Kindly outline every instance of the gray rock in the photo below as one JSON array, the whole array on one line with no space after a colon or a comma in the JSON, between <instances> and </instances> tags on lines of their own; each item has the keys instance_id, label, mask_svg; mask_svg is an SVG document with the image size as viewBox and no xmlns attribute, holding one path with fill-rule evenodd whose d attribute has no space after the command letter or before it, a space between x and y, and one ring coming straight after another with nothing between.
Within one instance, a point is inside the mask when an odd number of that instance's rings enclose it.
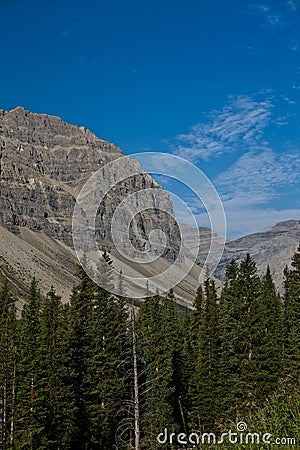
<instances>
[{"instance_id":1,"label":"gray rock","mask_svg":"<svg viewBox=\"0 0 300 450\"><path fill-rule=\"evenodd\" d=\"M0 227L3 238L0 243L0 271L9 276L19 293L37 272L42 285L41 290L45 292L52 284L59 290L66 301L75 279L76 259L73 249L72 218L76 199L88 179L101 168L105 166L103 176L106 180L114 178L115 174L105 165L123 156L121 150L116 146L97 137L84 127L68 124L58 117L32 113L19 106L11 111L0 110ZM124 221L130 219L129 233L131 243L138 251L152 245L149 238L152 231L158 229L164 231L166 244L163 255L170 264L176 258L180 244L180 234L175 221L170 197L152 177L142 170L137 162L126 157L126 170L139 173L126 179L112 188L99 206L96 222L96 237L99 248L114 252L114 244L111 231L111 221L116 208L122 201L134 193L144 191L149 188L157 189L160 193L158 202L145 202L143 195L138 197L136 206L142 211L133 217L129 202L122 212ZM35 244L43 241L50 256L47 264L40 260L42 252ZM192 279L193 288L187 292L191 302L197 284L197 279ZM61 253L69 262L63 271ZM9 240L13 257L9 253L7 244ZM161 269L152 269L152 275ZM56 257L60 262L55 269ZM160 249L160 243L156 242L156 246ZM27 240L24 247L24 235ZM32 234L24 233L26 229ZM20 281L24 276L24 284ZM30 235L31 242L27 242Z\"/></svg>"},{"instance_id":2,"label":"gray rock","mask_svg":"<svg viewBox=\"0 0 300 450\"><path fill-rule=\"evenodd\" d=\"M76 198L87 179L102 166L122 156L121 150L114 145L98 138L90 131L83 127L67 124L60 118L43 114L35 114L19 107L10 111L0 110L0 223L12 232L17 233L20 227L27 227L32 230L40 231L72 248L72 216ZM137 248L142 248L154 228L164 229L167 239L166 257L175 258L180 239L177 229L174 225L172 202L164 190L164 198L160 207L167 212L165 214L153 207L133 219L131 228L132 242ZM149 188L162 189L146 172L141 173L128 179L112 189L100 206L97 221L97 236L100 247L110 250L113 246L110 228L111 219L116 207L128 194ZM128 164L136 167L137 163L128 158Z\"/></svg>"},{"instance_id":3,"label":"gray rock","mask_svg":"<svg viewBox=\"0 0 300 450\"><path fill-rule=\"evenodd\" d=\"M283 291L283 271L286 266L290 267L292 258L300 242L300 220L290 220L278 223L274 226L257 233L242 237L236 240L226 242L224 254L215 274L215 275L221 279L223 278L226 266L233 258L240 262L249 252L256 263L260 277L266 273L267 265L269 265L277 289L282 293Z\"/></svg>"}]
</instances>

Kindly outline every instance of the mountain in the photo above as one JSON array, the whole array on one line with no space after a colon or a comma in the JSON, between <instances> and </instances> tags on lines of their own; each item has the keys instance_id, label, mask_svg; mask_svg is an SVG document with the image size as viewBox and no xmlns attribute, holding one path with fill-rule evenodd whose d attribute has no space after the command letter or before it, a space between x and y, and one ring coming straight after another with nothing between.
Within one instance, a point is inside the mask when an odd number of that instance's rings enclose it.
<instances>
[{"instance_id":1,"label":"mountain","mask_svg":"<svg viewBox=\"0 0 300 450\"><path fill-rule=\"evenodd\" d=\"M43 114L35 114L18 107L10 111L0 110L0 181L1 185L0 204L0 220L5 227L14 232L16 228L25 226L33 230L42 230L49 236L62 242L71 247L72 239L71 220L76 198L87 179L102 166L122 156L121 150L114 145L98 138L86 128L68 124L60 118ZM99 240L102 246L110 247L111 239L109 223L115 207L127 194L149 188L161 188L148 174L144 172L115 187L109 194L103 203L99 216ZM147 237L148 223L145 219L142 224L137 225L138 235L136 239L142 241ZM166 226L166 219L153 209L147 218L154 218L156 226L162 223L162 218ZM164 190L164 209L172 214L172 202ZM139 169L138 163L128 158L127 163L134 171ZM166 227L170 240L175 242L178 236L171 236L173 227ZM112 176L108 172L107 177Z\"/></svg>"},{"instance_id":2,"label":"mountain","mask_svg":"<svg viewBox=\"0 0 300 450\"><path fill-rule=\"evenodd\" d=\"M271 271L276 286L279 291L283 293L283 282L284 278L283 273L285 266L290 266L292 258L300 242L300 220L288 220L290 221L281 222L260 232L245 236L235 240L226 241L221 259L215 270L214 275L218 280L223 280L227 264L234 258L239 263L249 252L255 261L257 266L259 275L263 277L269 264ZM214 250L221 251L224 244L224 239L208 228L202 227L198 229L181 224L181 228L184 228L186 235L185 244L189 249L194 250L197 244L197 239L200 240L198 255L198 260L201 265L205 265L212 241L214 244ZM211 258L212 262L215 259Z\"/></svg>"},{"instance_id":3,"label":"mountain","mask_svg":"<svg viewBox=\"0 0 300 450\"><path fill-rule=\"evenodd\" d=\"M20 107L8 111L0 110L0 250L1 257L0 270L9 277L20 294L24 291L22 283L27 283L34 274L41 280L41 289L44 293L52 284L66 300L74 282L77 260L73 249L72 228L72 217L76 199L82 188L93 173L105 166L103 176L107 181L117 176L107 164L121 157L122 153L118 147L97 137L84 127L68 124L58 117L32 113ZM180 235L174 216L170 197L154 179L140 168L139 163L129 158L125 158L125 171L136 174L115 185L103 199L97 213L97 243L99 248L108 250L124 272L128 271L133 276L140 274L146 276L155 275L168 268L175 261L180 245ZM130 219L129 235L132 246L139 250L148 245L150 232L155 229L163 229L166 239L165 249L161 259L147 268L133 261L129 264L123 261L115 250L110 224L117 206L125 199L138 192L144 192L148 189L157 189L159 193L154 200L149 194L145 204L142 196L134 197L135 207L143 211L131 217L132 211L129 206L122 209L122 218L125 222ZM177 289L182 300L192 301L198 282L197 267L189 277L189 282L183 282L182 287Z\"/></svg>"},{"instance_id":4,"label":"mountain","mask_svg":"<svg viewBox=\"0 0 300 450\"><path fill-rule=\"evenodd\" d=\"M72 218L76 200L87 180L101 168L102 179L97 179L97 190L118 176L111 164L123 156L118 147L97 137L85 127L68 124L58 117L32 113L20 107L8 111L0 110L0 275L7 275L21 299L34 275L40 282L40 288L43 294L53 285L64 301L68 300L72 287L76 281L77 257L74 251L72 229ZM125 274L136 279L136 285L142 294L145 290L144 278L156 276L163 273L167 282L172 282L173 275L180 276L180 268L176 272L168 270L178 258L181 238L172 207L172 202L168 194L151 176L141 169L138 162L124 157L123 171L135 174L117 183L102 198L96 217L96 235L98 247L109 251L115 266ZM300 221L294 220L281 223L261 232L226 243L224 253L215 273L216 277L222 279L226 265L233 257L239 261L249 252L256 261L261 275L269 263L277 286L282 291L282 273L285 265L290 263L291 258L300 240ZM191 304L198 286L201 267L205 262L212 240L217 254L224 241L217 234L206 228L194 229L182 224L185 234L182 268L187 275L174 289L180 304ZM151 243L152 230L163 230L166 240L162 255L149 265L137 260L134 253L143 249L145 256ZM117 249L110 227L115 210L124 200L119 222L115 224L115 233L119 239L124 231L124 224L129 223L128 234L132 252L131 260L125 259L119 251L126 243L120 238ZM185 264L185 256L195 252L195 236L199 236L200 244L198 263L191 267ZM153 197L153 189L160 194Z\"/></svg>"},{"instance_id":5,"label":"mountain","mask_svg":"<svg viewBox=\"0 0 300 450\"><path fill-rule=\"evenodd\" d=\"M230 241L225 244L225 249L220 263L214 275L221 279L223 278L226 266L234 257L239 263L249 252L257 264L259 274L264 275L269 264L274 281L278 290L281 292L283 291L283 271L286 265L290 266L292 257L300 243L300 220L288 220L290 221L280 222L275 225L260 232L245 236L235 240Z\"/></svg>"}]
</instances>

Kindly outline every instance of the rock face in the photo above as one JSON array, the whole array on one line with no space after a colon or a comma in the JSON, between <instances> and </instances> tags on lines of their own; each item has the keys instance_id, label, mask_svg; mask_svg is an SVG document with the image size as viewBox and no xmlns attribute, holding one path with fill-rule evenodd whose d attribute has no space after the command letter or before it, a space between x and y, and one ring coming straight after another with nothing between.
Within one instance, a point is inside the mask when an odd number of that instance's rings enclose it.
<instances>
[{"instance_id":1,"label":"rock face","mask_svg":"<svg viewBox=\"0 0 300 450\"><path fill-rule=\"evenodd\" d=\"M0 110L0 274L6 274L20 293L35 274L41 281L41 289L44 293L53 285L66 302L74 283L77 259L73 250L72 217L76 199L90 176L104 166L103 179L114 179L116 174L105 165L122 157L122 152L118 147L100 139L86 128L68 124L58 117L32 113L20 107L10 111ZM130 219L129 236L133 248L146 250L151 243L150 235L153 230L163 230L165 235L165 250L162 259L148 269L134 260L129 265L121 259L123 274L127 268L135 276L153 276L166 270L176 258L180 244L180 233L174 217L170 197L152 177L142 170L136 161L126 158L125 170L136 174L115 185L103 199L99 207L96 220L98 246L113 252L114 244L110 227L113 215L118 205L130 195L133 200L121 210L120 232L124 223ZM214 275L222 280L226 265L234 258L240 261L249 252L256 261L260 274L264 274L269 263L278 289L282 290L283 268L289 263L300 241L300 220L294 220L278 224L264 231L226 243L224 255ZM181 303L192 303L199 280L199 267L196 266L175 290ZM222 247L222 239L208 229L200 228L199 264L205 262L212 240ZM195 240L195 230L185 226L186 234L185 247L190 251L194 250ZM157 189L159 193L155 202L150 192L145 203L144 195L135 198L132 194L143 192L149 188ZM131 213L137 208L143 211L137 214Z\"/></svg>"},{"instance_id":2,"label":"rock face","mask_svg":"<svg viewBox=\"0 0 300 450\"><path fill-rule=\"evenodd\" d=\"M103 174L104 180L115 179L116 173L105 165L123 156L121 150L114 145L98 138L86 128L68 124L58 117L32 113L20 107L8 111L0 109L0 273L7 275L20 293L35 274L42 282L41 289L44 293L52 286L50 281L66 301L74 283L77 259L73 250L72 219L76 199L88 179L101 168L105 167ZM115 184L99 205L96 221L96 236L99 247L113 252L114 244L110 225L115 210L121 202L136 193L143 192L149 188L158 190L159 194L156 201L148 194L146 203L143 195L134 200L134 207L142 211L134 215L130 206L125 206L122 211L122 219L130 222L129 233L132 246L138 250L148 248L150 232L156 229L165 231L166 244L163 256L170 262L175 260L180 244L180 234L173 215L171 198L152 177L142 170L137 162L128 158L124 158L126 172L135 174ZM197 280L192 279L193 290L188 294L191 299L197 286ZM65 269L62 262L65 257L67 263ZM40 243L44 242L43 250Z\"/></svg>"},{"instance_id":3,"label":"rock face","mask_svg":"<svg viewBox=\"0 0 300 450\"><path fill-rule=\"evenodd\" d=\"M221 261L215 274L218 278L223 278L226 266L233 258L240 262L249 252L255 261L260 275L264 275L269 264L274 281L279 291L283 292L283 271L286 265L290 266L292 258L300 242L300 220L291 220L278 223L276 225L261 232L249 235L226 243L224 253Z\"/></svg>"},{"instance_id":4,"label":"rock face","mask_svg":"<svg viewBox=\"0 0 300 450\"><path fill-rule=\"evenodd\" d=\"M121 150L114 145L98 138L86 128L68 124L58 117L32 113L19 107L9 111L0 110L0 223L15 234L23 227L39 231L72 247L71 221L76 197L87 179L102 166L122 156ZM162 189L146 172L128 179L112 189L100 206L98 217L98 239L100 246L111 249L112 241L109 225L116 206L130 193L149 188ZM162 214L154 207L132 219L132 241L134 246L142 247L148 239L149 234L153 228L164 228L169 245L166 253L169 258L174 258L174 245L179 239L178 231L174 225L172 218L172 203L165 191L162 208L171 214ZM127 164L132 166L136 170L138 163L128 158Z\"/></svg>"}]
</instances>

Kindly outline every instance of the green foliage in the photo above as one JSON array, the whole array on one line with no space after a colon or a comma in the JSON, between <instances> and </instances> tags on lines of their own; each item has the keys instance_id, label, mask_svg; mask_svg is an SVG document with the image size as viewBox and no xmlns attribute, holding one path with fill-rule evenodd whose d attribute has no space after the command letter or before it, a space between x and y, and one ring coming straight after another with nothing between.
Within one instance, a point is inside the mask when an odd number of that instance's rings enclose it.
<instances>
[{"instance_id":1,"label":"green foliage","mask_svg":"<svg viewBox=\"0 0 300 450\"><path fill-rule=\"evenodd\" d=\"M283 344L282 339L283 317L283 307L280 297L277 293L272 279L269 266L266 273L261 282L261 294L254 300L252 322L253 334L255 338L255 346L252 358L253 365L252 370L253 383L255 383L255 394L258 404L261 405L265 398L273 393L282 374Z\"/></svg>"},{"instance_id":2,"label":"green foliage","mask_svg":"<svg viewBox=\"0 0 300 450\"><path fill-rule=\"evenodd\" d=\"M16 422L15 435L15 439L19 444L20 448L37 449L42 448L46 448L47 443L42 422L43 411L40 407L40 399L38 394L40 378L39 377L39 349L40 327L41 297L37 285L37 281L33 278L29 291L26 302L23 308L21 320L19 324L18 343L17 384L16 395L16 411L15 418Z\"/></svg>"},{"instance_id":3,"label":"green foliage","mask_svg":"<svg viewBox=\"0 0 300 450\"><path fill-rule=\"evenodd\" d=\"M176 401L175 397L174 376L174 366L178 349L178 343L177 339L178 329L178 315L173 292L171 290L165 298L158 295L146 299L140 309L137 326L137 331L138 353L140 361L141 370L144 374L140 381L141 385L142 423L142 427L144 432L143 447L152 450L156 449L157 444L156 437L160 431L166 427L173 431L174 427L174 412Z\"/></svg>"},{"instance_id":4,"label":"green foliage","mask_svg":"<svg viewBox=\"0 0 300 450\"><path fill-rule=\"evenodd\" d=\"M178 351L176 355L174 367L175 391L175 396L176 402L174 411L176 423L178 423L181 430L187 431L188 421L188 413L190 409L189 382L193 372L194 360L192 349L192 312L186 308L179 317L178 334Z\"/></svg>"},{"instance_id":5,"label":"green foliage","mask_svg":"<svg viewBox=\"0 0 300 450\"><path fill-rule=\"evenodd\" d=\"M70 392L64 381L68 375L66 369L67 365L66 350L65 328L66 318L65 311L60 298L52 288L42 302L40 317L40 328L38 354L38 359L39 363L38 370L39 383L36 394L39 399L39 406L41 419L40 423L43 428L43 435L47 442L46 448L50 450L60 448L68 449L68 424L69 418L72 414L72 405Z\"/></svg>"},{"instance_id":6,"label":"green foliage","mask_svg":"<svg viewBox=\"0 0 300 450\"><path fill-rule=\"evenodd\" d=\"M115 433L119 422L122 416L120 412L125 395L123 381L125 376L123 363L121 364L127 345L127 334L126 330L127 326L126 322L127 318L125 311L123 302L119 299L107 294L102 288L96 290L93 306L93 311L90 326L91 337L90 346L91 346L87 369L87 379L88 397L87 411L89 418L89 448L99 449L99 445L104 449L108 450L112 448L115 441Z\"/></svg>"},{"instance_id":7,"label":"green foliage","mask_svg":"<svg viewBox=\"0 0 300 450\"><path fill-rule=\"evenodd\" d=\"M285 374L293 384L299 386L300 382L300 373L299 369L300 363L300 245L292 260L292 269L285 269L285 281L284 304L285 338L284 346L285 350Z\"/></svg>"},{"instance_id":8,"label":"green foliage","mask_svg":"<svg viewBox=\"0 0 300 450\"><path fill-rule=\"evenodd\" d=\"M178 311L173 291L164 296L157 295L144 301L136 315L134 334L128 311L128 302L121 272L118 279L119 296L112 295L103 286L109 287L112 280L112 262L108 254L104 254L96 269L102 287L88 278L92 271L88 259L84 258L84 269L78 270L79 282L74 288L69 304L63 305L53 289L44 298L40 295L36 280L32 281L20 319L16 318L15 303L6 280L0 289L0 439L1 449L56 450L60 449L105 450L133 450L138 427L140 434L140 450L157 450L157 435L167 428L169 433L199 431L215 432L219 438L221 431L236 430L237 421L247 422L249 432L270 433L276 438L299 437L300 409L299 377L300 365L300 247L292 262L292 269L285 269L285 292L282 300L276 292L269 267L264 277L259 279L254 261L249 255L238 265L233 259L227 267L223 290L218 298L213 280L208 278L197 292L193 310ZM227 443L218 448L263 448L251 445ZM138 423L133 420L134 399L138 401L140 416ZM137 358L136 379L133 375L133 353ZM139 397L134 397L134 380L138 382ZM176 450L176 445L165 445L171 450Z\"/></svg>"},{"instance_id":9,"label":"green foliage","mask_svg":"<svg viewBox=\"0 0 300 450\"><path fill-rule=\"evenodd\" d=\"M196 322L193 329L192 340L192 349L194 361L193 368L190 379L190 399L191 407L189 424L191 428L203 431L210 428L211 429L215 423L218 409L218 404L217 387L219 367L219 332L218 315L217 296L214 281L209 278L207 278L204 284L204 293L199 287L195 303L196 309L193 313L193 321Z\"/></svg>"},{"instance_id":10,"label":"green foliage","mask_svg":"<svg viewBox=\"0 0 300 450\"><path fill-rule=\"evenodd\" d=\"M0 445L3 447L12 443L14 431L13 429L15 409L16 368L16 347L17 343L16 336L16 328L17 324L16 317L16 311L14 301L11 295L9 286L7 280L5 280L0 291L0 328L1 332L0 337L0 366L1 370L0 375L0 410L1 414L0 419Z\"/></svg>"}]
</instances>

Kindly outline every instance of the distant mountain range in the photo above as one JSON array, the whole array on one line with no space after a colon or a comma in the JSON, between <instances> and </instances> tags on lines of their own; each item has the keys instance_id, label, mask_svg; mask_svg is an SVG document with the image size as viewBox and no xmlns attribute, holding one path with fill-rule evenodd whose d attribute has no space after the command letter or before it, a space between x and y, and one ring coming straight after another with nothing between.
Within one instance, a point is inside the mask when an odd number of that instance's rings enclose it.
<instances>
[{"instance_id":1,"label":"distant mountain range","mask_svg":"<svg viewBox=\"0 0 300 450\"><path fill-rule=\"evenodd\" d=\"M222 259L214 275L222 280L226 266L233 258L240 262L245 256L249 252L257 264L259 274L264 275L266 271L267 265L269 265L275 283L279 291L283 291L283 271L286 265L290 267L291 259L300 243L300 220L288 220L290 221L280 222L275 225L260 232L256 233L233 240L226 243Z\"/></svg>"},{"instance_id":2,"label":"distant mountain range","mask_svg":"<svg viewBox=\"0 0 300 450\"><path fill-rule=\"evenodd\" d=\"M33 276L40 280L41 291L46 292L53 285L66 302L76 279L75 275L77 262L72 241L72 215L77 195L87 179L103 165L122 156L121 150L114 145L98 138L86 128L65 123L62 119L44 114L35 114L20 107L10 111L0 110L0 272L8 277L21 297ZM151 276L168 268L176 258L180 244L180 233L173 217L172 203L168 194L146 172L142 173L119 185L107 196L98 213L98 242L100 247L108 250L120 267L134 276ZM109 224L116 206L127 195L146 188L160 189L162 193L162 209L169 214L162 214L155 204L143 214L133 218L130 239L135 248L143 248L147 242L149 234L153 229L163 229L167 239L165 253L156 264L147 267L142 264L124 262L114 250ZM288 264L300 240L300 221L293 220L276 225L267 230L226 243L224 255L215 273L221 279L226 265L233 257L239 260L249 251L257 262L260 273L264 273L269 262L278 287L282 284L282 269ZM180 302L191 304L197 287L200 268L196 264L183 282L175 290ZM204 261L210 243L211 231L201 227L199 260ZM137 168L138 163L128 158L128 165ZM190 229L190 244L193 245L194 230ZM112 177L113 173L107 173L106 177ZM214 239L220 239L213 233ZM124 211L125 216L131 211Z\"/></svg>"},{"instance_id":3,"label":"distant mountain range","mask_svg":"<svg viewBox=\"0 0 300 450\"><path fill-rule=\"evenodd\" d=\"M280 222L273 226L262 231L239 238L235 240L230 240L226 242L223 254L220 262L215 270L214 275L218 280L223 280L224 275L227 264L234 258L239 263L249 252L255 261L257 266L260 277L265 274L268 265L270 266L271 272L278 291L282 292L283 288L283 273L285 266L290 266L292 258L300 242L300 220L288 220L290 221ZM224 240L215 233L206 228L199 228L200 247L199 249L198 260L203 264L207 256L210 246L212 238L218 246L222 246ZM193 228L183 225L188 232L189 239L186 240L186 245L190 248L195 247L196 242L195 237L197 230Z\"/></svg>"}]
</instances>

